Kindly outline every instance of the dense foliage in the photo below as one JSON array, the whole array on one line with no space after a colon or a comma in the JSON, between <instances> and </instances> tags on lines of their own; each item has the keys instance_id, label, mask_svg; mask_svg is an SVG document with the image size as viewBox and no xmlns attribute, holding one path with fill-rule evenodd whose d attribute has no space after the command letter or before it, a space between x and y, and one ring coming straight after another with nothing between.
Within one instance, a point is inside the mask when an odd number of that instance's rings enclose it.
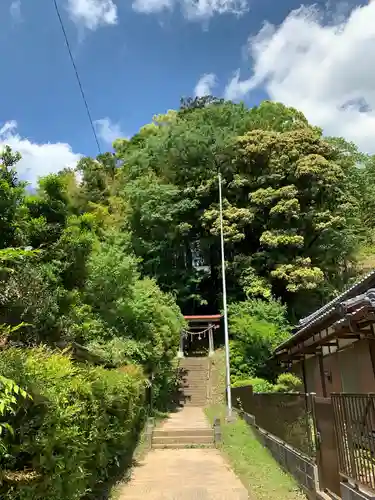
<instances>
[{"instance_id":1,"label":"dense foliage","mask_svg":"<svg viewBox=\"0 0 375 500\"><path fill-rule=\"evenodd\" d=\"M184 314L219 312L222 306L218 192L218 172L222 177L224 230L231 343L232 383L250 382L260 390L296 391L301 381L274 372L266 363L275 347L289 336L292 323L330 298L373 264L375 160L340 138L327 138L297 110L266 101L254 108L210 97L183 100L180 108L157 116L130 139L116 139L113 152L81 160L75 170L69 169L41 178L33 192L18 178L16 168L21 155L7 147L0 156L0 351L0 393L1 465L8 475L0 495L7 499L81 499L133 445L133 431L143 419L145 381L152 373L154 398L159 407L165 405L175 384L175 360ZM85 351L89 360L100 360L101 368L75 362L67 355L71 345ZM19 474L26 467L35 478L27 484L10 482L10 473Z\"/></svg>"},{"instance_id":2,"label":"dense foliage","mask_svg":"<svg viewBox=\"0 0 375 500\"><path fill-rule=\"evenodd\" d=\"M256 299L229 304L228 313L229 327L232 339L230 343L231 363L231 381L251 377L273 377L273 373L267 366L267 362L276 346L289 337L290 331L286 317L286 307L279 302L271 299L267 301Z\"/></svg>"},{"instance_id":3,"label":"dense foliage","mask_svg":"<svg viewBox=\"0 0 375 500\"><path fill-rule=\"evenodd\" d=\"M123 457L130 458L149 403L145 398L151 374L155 408L166 408L176 382L175 360L184 318L172 295L162 292L153 278L140 275L138 259L131 246L131 236L125 227L121 203L116 210L111 208L110 188L102 195L101 184L92 179L102 170L107 154L100 161L85 159L81 166L83 182L79 183L74 171L65 171L40 179L35 193L30 194L17 176L15 168L19 156L6 148L0 162L0 204L2 208L0 248L0 470L0 497L11 500L72 499L87 497L91 490L106 480L109 470L119 465ZM84 357L70 358L77 349ZM92 362L103 366L94 368Z\"/></svg>"},{"instance_id":4,"label":"dense foliage","mask_svg":"<svg viewBox=\"0 0 375 500\"><path fill-rule=\"evenodd\" d=\"M11 348L2 353L0 360L0 372L5 373L31 394L33 399L26 405L19 406L13 418L15 434L9 435L7 441L9 452L0 465L3 472L3 484L0 488L1 498L5 500L48 499L77 500L88 494L106 480L111 469L125 457L131 455L144 414L145 380L141 370L135 370L131 373L117 370L108 370L98 367L79 367L64 355L50 352L42 348L23 350ZM30 473L19 477L6 471L4 467L22 471L26 468Z\"/></svg>"},{"instance_id":5,"label":"dense foliage","mask_svg":"<svg viewBox=\"0 0 375 500\"><path fill-rule=\"evenodd\" d=\"M157 117L130 140L115 141L116 156L121 164L117 177L118 191L125 200L134 251L142 258L142 272L155 277L163 289L175 291L185 311L216 310L220 307L220 262L217 172L221 171L224 202L224 218L229 298L234 301L275 296L288 306L288 316L293 319L309 311L346 283L355 272L353 267L359 243L365 238L364 223L366 208L358 197L357 185L368 191L357 166L370 161L344 140L324 138L320 129L311 126L300 112L276 103L265 102L249 110L244 105L207 99L203 102L185 103L181 110ZM201 266L194 265L197 260L201 261Z\"/></svg>"},{"instance_id":6,"label":"dense foliage","mask_svg":"<svg viewBox=\"0 0 375 500\"><path fill-rule=\"evenodd\" d=\"M287 393L294 392L303 392L303 383L297 376L292 373L282 373L277 377L275 385L272 383L265 379L258 377L252 377L243 379L239 379L232 383L232 387L244 387L251 386L254 392L258 393L275 392Z\"/></svg>"}]
</instances>

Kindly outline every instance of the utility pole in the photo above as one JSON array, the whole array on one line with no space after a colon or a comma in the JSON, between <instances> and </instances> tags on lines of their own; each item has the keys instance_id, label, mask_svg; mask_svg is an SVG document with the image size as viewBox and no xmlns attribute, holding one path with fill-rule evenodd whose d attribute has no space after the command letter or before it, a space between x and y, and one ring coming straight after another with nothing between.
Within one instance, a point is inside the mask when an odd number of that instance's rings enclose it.
<instances>
[{"instance_id":1,"label":"utility pole","mask_svg":"<svg viewBox=\"0 0 375 500\"><path fill-rule=\"evenodd\" d=\"M226 287L225 264L224 245L223 222L222 192L221 173L218 173L219 191L220 219L221 252L222 272L222 288L223 298L224 320L225 349L226 367L226 384L227 402L228 418L230 419L232 415L231 387L230 376L230 366L229 343L228 323L227 306Z\"/></svg>"}]
</instances>

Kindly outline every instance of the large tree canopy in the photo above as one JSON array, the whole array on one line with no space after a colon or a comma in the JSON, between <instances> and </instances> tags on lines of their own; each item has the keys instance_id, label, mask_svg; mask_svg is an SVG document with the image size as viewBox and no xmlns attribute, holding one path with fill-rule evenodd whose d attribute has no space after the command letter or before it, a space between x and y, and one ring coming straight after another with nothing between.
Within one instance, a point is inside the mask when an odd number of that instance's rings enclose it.
<instances>
[{"instance_id":1,"label":"large tree canopy","mask_svg":"<svg viewBox=\"0 0 375 500\"><path fill-rule=\"evenodd\" d=\"M180 110L155 117L152 123L144 127L131 140L119 140L114 143L117 158L121 166L116 176L116 188L127 207L127 223L132 235L133 248L142 261L143 272L156 278L163 289L175 292L186 313L203 309L214 311L220 307L220 269L218 179L217 174L221 171L224 202L224 224L229 294L232 300L275 295L288 304L292 313L301 314L307 309L347 281L361 230L359 200L352 191L359 155L355 147L340 139L326 139L319 128L311 126L300 112L277 103L265 102L251 110L242 105L209 98L183 102ZM198 260L204 266L194 266Z\"/></svg>"}]
</instances>

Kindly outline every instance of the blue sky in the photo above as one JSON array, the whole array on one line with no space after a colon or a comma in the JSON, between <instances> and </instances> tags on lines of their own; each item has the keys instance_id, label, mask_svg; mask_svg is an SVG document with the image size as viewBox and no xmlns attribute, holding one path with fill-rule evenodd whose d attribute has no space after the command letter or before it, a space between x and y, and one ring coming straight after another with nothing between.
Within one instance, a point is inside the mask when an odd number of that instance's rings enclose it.
<instances>
[{"instance_id":1,"label":"blue sky","mask_svg":"<svg viewBox=\"0 0 375 500\"><path fill-rule=\"evenodd\" d=\"M322 126L327 133L341 135L356 142L364 150L375 153L375 71L369 61L375 57L375 3L353 1L328 3L321 1L303 6L296 0L133 0L58 0L63 18L103 150L110 149L110 141L118 135L131 136L155 114L178 107L180 97L210 91L214 94L254 105L266 97L300 108L314 124ZM37 176L76 162L80 155L95 155L97 151L52 1L2 0L0 7L0 41L3 48L0 87L0 144L8 143L22 151L21 175L34 183Z\"/></svg>"}]
</instances>

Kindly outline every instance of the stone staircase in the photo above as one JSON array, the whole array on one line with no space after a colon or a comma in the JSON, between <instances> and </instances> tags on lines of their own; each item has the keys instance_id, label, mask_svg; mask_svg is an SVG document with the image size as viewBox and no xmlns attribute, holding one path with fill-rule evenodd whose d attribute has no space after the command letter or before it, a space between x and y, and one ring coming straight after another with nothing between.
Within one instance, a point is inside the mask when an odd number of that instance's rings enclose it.
<instances>
[{"instance_id":1,"label":"stone staircase","mask_svg":"<svg viewBox=\"0 0 375 500\"><path fill-rule=\"evenodd\" d=\"M152 439L152 448L156 449L175 448L210 448L214 446L214 429L210 426L202 408L191 406L187 406L179 409L170 415L168 419L162 423L160 427L153 430Z\"/></svg>"},{"instance_id":2,"label":"stone staircase","mask_svg":"<svg viewBox=\"0 0 375 500\"><path fill-rule=\"evenodd\" d=\"M179 366L181 379L180 394L180 404L187 406L205 407L207 405L209 393L209 359L206 357L188 357L180 360L180 364Z\"/></svg>"},{"instance_id":3,"label":"stone staircase","mask_svg":"<svg viewBox=\"0 0 375 500\"><path fill-rule=\"evenodd\" d=\"M152 439L152 448L205 448L214 446L214 429L210 426L202 409L207 405L209 390L209 359L206 357L188 357L180 360L179 368L181 381L178 402L180 406L178 410L171 414L169 417L160 427L153 430Z\"/></svg>"}]
</instances>

